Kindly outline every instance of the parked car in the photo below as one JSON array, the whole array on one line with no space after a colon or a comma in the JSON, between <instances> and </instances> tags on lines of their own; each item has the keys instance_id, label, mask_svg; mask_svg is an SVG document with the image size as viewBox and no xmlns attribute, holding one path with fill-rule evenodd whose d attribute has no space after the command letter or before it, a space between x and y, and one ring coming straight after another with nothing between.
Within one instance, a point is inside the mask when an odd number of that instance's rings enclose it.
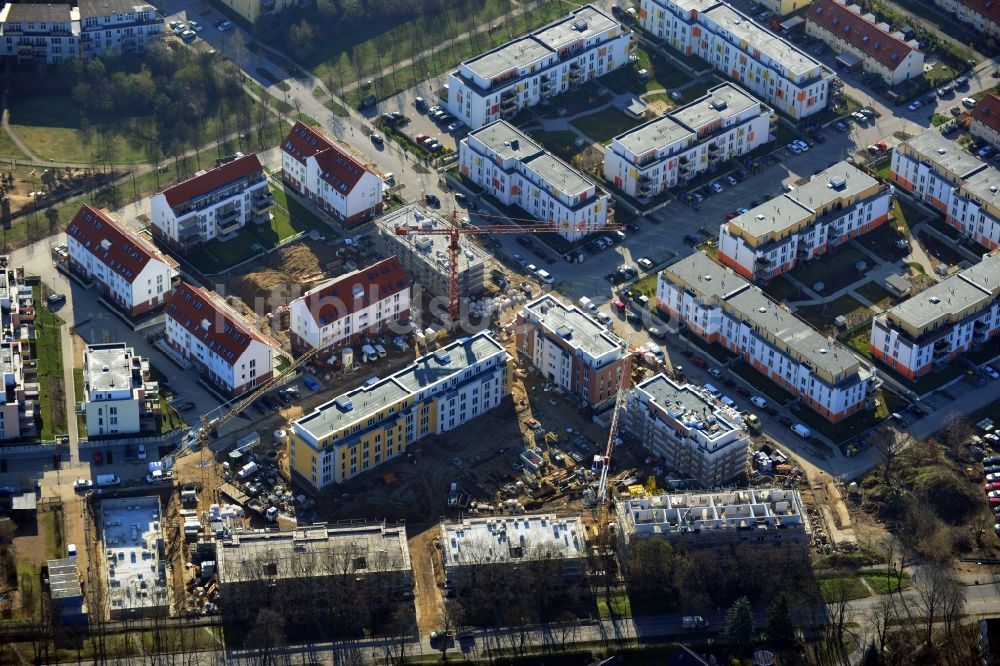
<instances>
[{"instance_id":1,"label":"parked car","mask_svg":"<svg viewBox=\"0 0 1000 666\"><path fill-rule=\"evenodd\" d=\"M454 121L447 126L448 131L454 133L461 129L464 125L459 121Z\"/></svg>"},{"instance_id":2,"label":"parked car","mask_svg":"<svg viewBox=\"0 0 1000 666\"><path fill-rule=\"evenodd\" d=\"M425 195L425 200L427 204L435 208L439 208L441 204L439 198L433 194L429 193Z\"/></svg>"},{"instance_id":3,"label":"parked car","mask_svg":"<svg viewBox=\"0 0 1000 666\"><path fill-rule=\"evenodd\" d=\"M731 186L735 186L739 183L738 182L734 176L730 174L730 175L725 176L725 179L727 183Z\"/></svg>"},{"instance_id":4,"label":"parked car","mask_svg":"<svg viewBox=\"0 0 1000 666\"><path fill-rule=\"evenodd\" d=\"M643 257L638 259L636 263L641 267L646 270L651 270L654 264L648 257Z\"/></svg>"},{"instance_id":5,"label":"parked car","mask_svg":"<svg viewBox=\"0 0 1000 666\"><path fill-rule=\"evenodd\" d=\"M48 296L47 301L49 305L54 305L62 302L66 300L66 296L61 293L54 293Z\"/></svg>"},{"instance_id":6,"label":"parked car","mask_svg":"<svg viewBox=\"0 0 1000 666\"><path fill-rule=\"evenodd\" d=\"M93 482L89 479L79 478L74 482L73 487L76 492L80 492L88 490L93 487Z\"/></svg>"},{"instance_id":7,"label":"parked car","mask_svg":"<svg viewBox=\"0 0 1000 666\"><path fill-rule=\"evenodd\" d=\"M997 380L995 379L1000 379L1000 374L992 366L986 365L982 367L982 372L992 379Z\"/></svg>"},{"instance_id":8,"label":"parked car","mask_svg":"<svg viewBox=\"0 0 1000 666\"><path fill-rule=\"evenodd\" d=\"M922 106L922 102L919 100L915 100L909 104L907 108L910 111L916 111Z\"/></svg>"},{"instance_id":9,"label":"parked car","mask_svg":"<svg viewBox=\"0 0 1000 666\"><path fill-rule=\"evenodd\" d=\"M303 384L310 390L315 392L320 390L321 386L315 379L307 375L303 380Z\"/></svg>"},{"instance_id":10,"label":"parked car","mask_svg":"<svg viewBox=\"0 0 1000 666\"><path fill-rule=\"evenodd\" d=\"M417 110L421 112L425 112L428 108L428 104L426 100L422 97L417 96L414 101L414 105Z\"/></svg>"},{"instance_id":11,"label":"parked car","mask_svg":"<svg viewBox=\"0 0 1000 666\"><path fill-rule=\"evenodd\" d=\"M810 146L806 141L799 139L795 139L792 143L799 147L802 152L808 151Z\"/></svg>"},{"instance_id":12,"label":"parked car","mask_svg":"<svg viewBox=\"0 0 1000 666\"><path fill-rule=\"evenodd\" d=\"M374 133L370 135L370 139L373 144L380 147L384 145L384 139L378 133Z\"/></svg>"},{"instance_id":13,"label":"parked car","mask_svg":"<svg viewBox=\"0 0 1000 666\"><path fill-rule=\"evenodd\" d=\"M961 100L962 105L969 109L971 109L975 107L977 103L975 99L968 97Z\"/></svg>"},{"instance_id":14,"label":"parked car","mask_svg":"<svg viewBox=\"0 0 1000 666\"><path fill-rule=\"evenodd\" d=\"M696 235L690 234L684 235L684 242L692 247L698 245L700 242L700 238Z\"/></svg>"},{"instance_id":15,"label":"parked car","mask_svg":"<svg viewBox=\"0 0 1000 666\"><path fill-rule=\"evenodd\" d=\"M798 145L794 143L790 143L785 147L788 151L796 155L801 154L802 150Z\"/></svg>"},{"instance_id":16,"label":"parked car","mask_svg":"<svg viewBox=\"0 0 1000 666\"><path fill-rule=\"evenodd\" d=\"M183 402L174 404L174 408L178 411L182 412L191 410L195 408L195 403L191 401L185 401Z\"/></svg>"},{"instance_id":17,"label":"parked car","mask_svg":"<svg viewBox=\"0 0 1000 666\"><path fill-rule=\"evenodd\" d=\"M713 181L709 186L713 192L718 193L722 192L723 188L721 184L717 181Z\"/></svg>"}]
</instances>

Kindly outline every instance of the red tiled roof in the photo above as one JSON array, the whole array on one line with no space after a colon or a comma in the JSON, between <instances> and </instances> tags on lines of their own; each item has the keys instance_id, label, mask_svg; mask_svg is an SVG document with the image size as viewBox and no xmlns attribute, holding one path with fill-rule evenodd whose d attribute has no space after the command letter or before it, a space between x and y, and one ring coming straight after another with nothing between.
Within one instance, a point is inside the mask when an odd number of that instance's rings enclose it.
<instances>
[{"instance_id":1,"label":"red tiled roof","mask_svg":"<svg viewBox=\"0 0 1000 666\"><path fill-rule=\"evenodd\" d=\"M340 192L346 194L350 192L367 170L365 166L347 153L341 150L318 131L297 121L281 145L282 151L304 164L310 156L315 156L320 170L320 177Z\"/></svg>"},{"instance_id":2,"label":"red tiled roof","mask_svg":"<svg viewBox=\"0 0 1000 666\"><path fill-rule=\"evenodd\" d=\"M240 158L175 185L163 191L169 206L173 208L185 203L199 196L240 180L262 171L262 166L255 153Z\"/></svg>"},{"instance_id":3,"label":"red tiled roof","mask_svg":"<svg viewBox=\"0 0 1000 666\"><path fill-rule=\"evenodd\" d=\"M959 2L974 11L984 16L995 23L1000 23L1000 3L996 0L959 0Z\"/></svg>"},{"instance_id":4,"label":"red tiled roof","mask_svg":"<svg viewBox=\"0 0 1000 666\"><path fill-rule=\"evenodd\" d=\"M396 257L392 256L368 267L344 275L326 284L308 291L302 296L310 313L319 326L325 326L345 316L410 287L412 281ZM359 288L362 298L355 298L355 287Z\"/></svg>"},{"instance_id":5,"label":"red tiled roof","mask_svg":"<svg viewBox=\"0 0 1000 666\"><path fill-rule=\"evenodd\" d=\"M974 122L977 121L996 131L1000 132L1000 97L991 92L986 95L977 105L975 109L968 111L968 115Z\"/></svg>"},{"instance_id":6,"label":"red tiled roof","mask_svg":"<svg viewBox=\"0 0 1000 666\"><path fill-rule=\"evenodd\" d=\"M165 310L166 315L172 318L194 337L202 342L213 352L230 365L234 364L254 339L267 344L267 342L255 331L233 310L216 295L214 299L211 293L182 281L176 288Z\"/></svg>"},{"instance_id":7,"label":"red tiled roof","mask_svg":"<svg viewBox=\"0 0 1000 666\"><path fill-rule=\"evenodd\" d=\"M85 204L78 212L66 229L67 235L75 239L92 255L131 284L152 259L171 266L176 266L176 261L164 256L160 251L143 239L120 226L107 212Z\"/></svg>"},{"instance_id":8,"label":"red tiled roof","mask_svg":"<svg viewBox=\"0 0 1000 666\"><path fill-rule=\"evenodd\" d=\"M807 13L807 19L847 42L859 50L869 55L891 70L895 70L914 49L903 40L877 27L843 5L833 0L816 0Z\"/></svg>"}]
</instances>

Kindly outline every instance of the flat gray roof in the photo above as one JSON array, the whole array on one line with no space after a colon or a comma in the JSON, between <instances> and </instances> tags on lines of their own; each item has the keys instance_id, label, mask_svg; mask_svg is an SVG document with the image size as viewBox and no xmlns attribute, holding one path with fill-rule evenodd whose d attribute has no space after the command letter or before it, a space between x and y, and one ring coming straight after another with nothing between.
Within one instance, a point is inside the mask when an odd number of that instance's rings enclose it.
<instances>
[{"instance_id":1,"label":"flat gray roof","mask_svg":"<svg viewBox=\"0 0 1000 666\"><path fill-rule=\"evenodd\" d=\"M907 140L904 145L922 157L946 170L964 179L987 166L968 153L956 143L946 138L936 129L932 128Z\"/></svg>"},{"instance_id":2,"label":"flat gray roof","mask_svg":"<svg viewBox=\"0 0 1000 666\"><path fill-rule=\"evenodd\" d=\"M217 542L216 556L220 577L226 582L259 582L261 563L273 563L274 569L268 576L280 579L291 579L332 574L338 570L343 571L345 566L350 567L354 575L392 571L408 571L411 567L404 526L369 525L365 524L341 526L337 525L315 524L284 532L268 531L237 532Z\"/></svg>"},{"instance_id":3,"label":"flat gray roof","mask_svg":"<svg viewBox=\"0 0 1000 666\"><path fill-rule=\"evenodd\" d=\"M571 347L582 350L594 357L600 357L617 350L621 351L622 347L601 323L575 306L568 305L550 295L547 294L525 305L525 309L533 313L544 326L564 339Z\"/></svg>"},{"instance_id":4,"label":"flat gray roof","mask_svg":"<svg viewBox=\"0 0 1000 666\"><path fill-rule=\"evenodd\" d=\"M617 21L592 5L587 5L573 12L562 19L538 30L532 34L538 41L555 51L580 40L586 40L619 24Z\"/></svg>"},{"instance_id":5,"label":"flat gray roof","mask_svg":"<svg viewBox=\"0 0 1000 666\"><path fill-rule=\"evenodd\" d=\"M118 345L96 345L88 347L85 354L85 360L84 377L86 381L86 387L91 391L99 390L124 389L132 387L132 357L131 350L122 343Z\"/></svg>"},{"instance_id":6,"label":"flat gray roof","mask_svg":"<svg viewBox=\"0 0 1000 666\"><path fill-rule=\"evenodd\" d=\"M1000 208L1000 170L988 165L985 169L965 179L962 185L962 189L984 201L991 206L995 208Z\"/></svg>"},{"instance_id":7,"label":"flat gray roof","mask_svg":"<svg viewBox=\"0 0 1000 666\"><path fill-rule=\"evenodd\" d=\"M806 184L790 192L763 203L743 214L732 219L730 223L756 237L783 230L809 216L814 212L836 200L853 196L878 184L875 179L844 160L816 175Z\"/></svg>"},{"instance_id":8,"label":"flat gray roof","mask_svg":"<svg viewBox=\"0 0 1000 666\"><path fill-rule=\"evenodd\" d=\"M549 153L544 153L523 161L525 166L539 174L543 179L561 192L571 196L587 190L594 185L578 171Z\"/></svg>"},{"instance_id":9,"label":"flat gray roof","mask_svg":"<svg viewBox=\"0 0 1000 666\"><path fill-rule=\"evenodd\" d=\"M956 314L978 304L992 301L1000 287L1000 253L987 256L979 263L938 283L900 303L889 310L889 315L918 329L923 328L941 317Z\"/></svg>"},{"instance_id":10,"label":"flat gray roof","mask_svg":"<svg viewBox=\"0 0 1000 666\"><path fill-rule=\"evenodd\" d=\"M694 422L697 429L702 431L708 438L713 439L736 429L733 424L715 414L721 409L715 402L707 399L688 384L678 385L662 374L656 374L635 387L649 394L661 408L679 421ZM711 417L705 417L705 409ZM713 432L712 426L716 426Z\"/></svg>"},{"instance_id":11,"label":"flat gray roof","mask_svg":"<svg viewBox=\"0 0 1000 666\"><path fill-rule=\"evenodd\" d=\"M504 352L504 348L483 331L472 337L460 339L436 351L419 358L411 365L369 387L358 387L319 406L294 422L318 441L334 432L366 419L389 405L396 403L418 391L457 374L483 360L499 352Z\"/></svg>"},{"instance_id":12,"label":"flat gray roof","mask_svg":"<svg viewBox=\"0 0 1000 666\"><path fill-rule=\"evenodd\" d=\"M718 264L713 261L701 252L697 252L667 267L664 272L674 275L691 286L699 292L697 296L702 300L723 300L750 287L750 283L742 277Z\"/></svg>"},{"instance_id":13,"label":"flat gray roof","mask_svg":"<svg viewBox=\"0 0 1000 666\"><path fill-rule=\"evenodd\" d=\"M834 376L846 372L859 365L858 359L836 340L829 340L818 332L811 326L784 309L768 298L758 288L750 288L732 297L727 301L742 317L778 339L798 354L814 368L822 368Z\"/></svg>"},{"instance_id":14,"label":"flat gray roof","mask_svg":"<svg viewBox=\"0 0 1000 666\"><path fill-rule=\"evenodd\" d=\"M476 74L486 79L492 79L515 68L519 69L544 58L553 52L547 47L529 36L509 42L463 63Z\"/></svg>"},{"instance_id":15,"label":"flat gray roof","mask_svg":"<svg viewBox=\"0 0 1000 666\"><path fill-rule=\"evenodd\" d=\"M614 140L618 142L624 147L637 155L641 155L649 150L660 149L673 144L688 137L693 137L693 132L669 115L666 115L647 122L618 136Z\"/></svg>"},{"instance_id":16,"label":"flat gray roof","mask_svg":"<svg viewBox=\"0 0 1000 666\"><path fill-rule=\"evenodd\" d=\"M78 0L78 6L81 18L103 16L109 16L144 11L154 10L155 8L151 5L133 0Z\"/></svg>"},{"instance_id":17,"label":"flat gray roof","mask_svg":"<svg viewBox=\"0 0 1000 666\"><path fill-rule=\"evenodd\" d=\"M749 109L760 105L760 102L733 84L724 83L709 90L706 95L667 114L676 119L688 127L695 130L714 120L731 117L740 114Z\"/></svg>"},{"instance_id":18,"label":"flat gray roof","mask_svg":"<svg viewBox=\"0 0 1000 666\"><path fill-rule=\"evenodd\" d=\"M820 63L797 48L787 41L760 26L748 16L737 11L727 4L720 3L704 11L705 15L739 40L747 41L750 50L755 48L775 62L781 63L795 76L802 75L814 68L819 67Z\"/></svg>"},{"instance_id":19,"label":"flat gray roof","mask_svg":"<svg viewBox=\"0 0 1000 666\"><path fill-rule=\"evenodd\" d=\"M684 11L688 11L695 9L701 12L720 3L720 0L670 0L671 4L676 5Z\"/></svg>"},{"instance_id":20,"label":"flat gray roof","mask_svg":"<svg viewBox=\"0 0 1000 666\"><path fill-rule=\"evenodd\" d=\"M499 156L501 160L513 158L523 160L544 151L543 147L526 134L504 120L500 120L469 133L469 137L474 137Z\"/></svg>"},{"instance_id":21,"label":"flat gray roof","mask_svg":"<svg viewBox=\"0 0 1000 666\"><path fill-rule=\"evenodd\" d=\"M51 596L55 599L74 599L83 597L77 566L76 558L65 558L47 561Z\"/></svg>"}]
</instances>

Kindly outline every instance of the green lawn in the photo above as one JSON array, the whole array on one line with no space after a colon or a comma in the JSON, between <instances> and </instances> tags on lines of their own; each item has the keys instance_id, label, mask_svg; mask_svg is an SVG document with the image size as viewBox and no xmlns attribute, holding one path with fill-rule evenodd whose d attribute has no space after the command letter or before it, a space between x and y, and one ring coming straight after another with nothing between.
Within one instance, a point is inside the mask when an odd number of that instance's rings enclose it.
<instances>
[{"instance_id":1,"label":"green lawn","mask_svg":"<svg viewBox=\"0 0 1000 666\"><path fill-rule=\"evenodd\" d=\"M837 576L819 579L820 594L826 602L847 601L861 599L870 596L870 594L862 582L860 578L853 576Z\"/></svg>"},{"instance_id":2,"label":"green lawn","mask_svg":"<svg viewBox=\"0 0 1000 666\"><path fill-rule=\"evenodd\" d=\"M871 339L871 326L861 326L854 330L855 331L843 340L842 340L847 346L864 357L871 359L870 343Z\"/></svg>"},{"instance_id":3,"label":"green lawn","mask_svg":"<svg viewBox=\"0 0 1000 666\"><path fill-rule=\"evenodd\" d=\"M64 543L64 535L61 506L55 505L44 511L38 511L37 516L40 530L44 533L47 555L50 559L58 559L65 556Z\"/></svg>"},{"instance_id":4,"label":"green lawn","mask_svg":"<svg viewBox=\"0 0 1000 666\"><path fill-rule=\"evenodd\" d=\"M16 145L9 135L4 131L0 131L0 157L7 157L19 159L25 158L26 156Z\"/></svg>"},{"instance_id":5,"label":"green lawn","mask_svg":"<svg viewBox=\"0 0 1000 666\"><path fill-rule=\"evenodd\" d=\"M894 226L904 226L907 234L912 227L924 220L927 216L920 210L904 199L897 197L894 202L891 212L894 218L892 222Z\"/></svg>"},{"instance_id":6,"label":"green lawn","mask_svg":"<svg viewBox=\"0 0 1000 666\"><path fill-rule=\"evenodd\" d=\"M85 394L84 377L83 368L74 368L74 378L75 400L78 404L84 400ZM83 413L77 413L76 415L78 434L80 438L87 436L86 420Z\"/></svg>"},{"instance_id":7,"label":"green lawn","mask_svg":"<svg viewBox=\"0 0 1000 666\"><path fill-rule=\"evenodd\" d=\"M905 221L897 224L895 220L891 223L883 223L873 230L857 238L859 242L870 250L877 256L885 260L900 260L908 254L908 250L897 245L901 235L898 229L906 229Z\"/></svg>"},{"instance_id":8,"label":"green lawn","mask_svg":"<svg viewBox=\"0 0 1000 666\"><path fill-rule=\"evenodd\" d=\"M845 294L836 299L825 303L798 308L795 313L821 332L836 328L835 320L839 316L843 316L856 325L864 318L872 316L872 311L852 296Z\"/></svg>"},{"instance_id":9,"label":"green lawn","mask_svg":"<svg viewBox=\"0 0 1000 666\"><path fill-rule=\"evenodd\" d=\"M629 289L640 292L640 293L649 297L651 301L655 299L658 279L658 273L652 273L643 277L629 286Z\"/></svg>"},{"instance_id":10,"label":"green lawn","mask_svg":"<svg viewBox=\"0 0 1000 666\"><path fill-rule=\"evenodd\" d=\"M888 570L877 572L866 572L861 575L877 594L885 594L891 592L908 589L911 585L910 575L908 571Z\"/></svg>"},{"instance_id":11,"label":"green lawn","mask_svg":"<svg viewBox=\"0 0 1000 666\"><path fill-rule=\"evenodd\" d=\"M763 287L763 291L774 299L780 302L787 303L791 301L801 300L809 298L797 285L783 276L780 275L770 280L767 285Z\"/></svg>"},{"instance_id":12,"label":"green lawn","mask_svg":"<svg viewBox=\"0 0 1000 666\"><path fill-rule=\"evenodd\" d=\"M634 92L638 95L657 90L665 90L669 92L685 85L692 81L692 77L673 63L655 53L651 53L641 46L636 49L637 62L632 66L625 66L600 78L601 83L618 93ZM646 81L642 81L636 73L643 68L649 73ZM672 103L668 95L664 94L661 99L668 103Z\"/></svg>"},{"instance_id":13,"label":"green lawn","mask_svg":"<svg viewBox=\"0 0 1000 666\"><path fill-rule=\"evenodd\" d=\"M957 70L940 60L936 60L933 64L929 71L925 72L924 78L930 88L935 88L939 85L951 80L958 75ZM947 116L944 120L951 120Z\"/></svg>"},{"instance_id":14,"label":"green lawn","mask_svg":"<svg viewBox=\"0 0 1000 666\"><path fill-rule=\"evenodd\" d=\"M166 396L162 394L159 397L159 408L161 417L160 428L161 434L165 434L177 429L185 428L187 425L176 411L167 402Z\"/></svg>"},{"instance_id":15,"label":"green lawn","mask_svg":"<svg viewBox=\"0 0 1000 666\"><path fill-rule=\"evenodd\" d=\"M859 287L854 288L858 294L877 306L886 309L894 305L897 299L886 289L875 281L871 281Z\"/></svg>"},{"instance_id":16,"label":"green lawn","mask_svg":"<svg viewBox=\"0 0 1000 666\"><path fill-rule=\"evenodd\" d=\"M936 127L946 123L951 120L951 116L938 113L933 113L930 119L931 124Z\"/></svg>"},{"instance_id":17,"label":"green lawn","mask_svg":"<svg viewBox=\"0 0 1000 666\"><path fill-rule=\"evenodd\" d=\"M33 290L33 298L36 305L36 335L34 356L37 360L41 425L39 436L42 441L52 440L55 435L66 433L66 416L65 412L63 364L60 331L63 321L46 307L44 299L46 295L37 285Z\"/></svg>"},{"instance_id":18,"label":"green lawn","mask_svg":"<svg viewBox=\"0 0 1000 666\"><path fill-rule=\"evenodd\" d=\"M861 277L856 268L857 261L865 261L870 265L872 260L849 244L844 244L817 260L796 270L791 274L803 284L813 289L817 283L823 283L823 287L820 291L821 294L829 294L847 286Z\"/></svg>"},{"instance_id":19,"label":"green lawn","mask_svg":"<svg viewBox=\"0 0 1000 666\"><path fill-rule=\"evenodd\" d=\"M596 142L607 143L614 137L640 124L643 120L634 120L615 108L608 108L601 111L574 119L571 124Z\"/></svg>"},{"instance_id":20,"label":"green lawn","mask_svg":"<svg viewBox=\"0 0 1000 666\"><path fill-rule=\"evenodd\" d=\"M632 616L631 606L628 596L622 592L607 599L602 595L597 595L596 602L599 618L603 620L613 617L619 618Z\"/></svg>"},{"instance_id":21,"label":"green lawn","mask_svg":"<svg viewBox=\"0 0 1000 666\"><path fill-rule=\"evenodd\" d=\"M38 612L40 588L39 574L35 565L28 560L19 558L17 562L18 586L21 591L20 600L20 607L14 610L13 619L24 619L34 617ZM25 595L21 583L22 578L31 580L28 590L29 594Z\"/></svg>"}]
</instances>

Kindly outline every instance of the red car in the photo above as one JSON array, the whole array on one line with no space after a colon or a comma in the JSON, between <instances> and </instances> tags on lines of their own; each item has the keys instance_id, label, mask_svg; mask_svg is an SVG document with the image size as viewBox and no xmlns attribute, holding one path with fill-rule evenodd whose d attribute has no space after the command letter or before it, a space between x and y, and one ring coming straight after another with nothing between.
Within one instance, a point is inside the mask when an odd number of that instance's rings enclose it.
<instances>
[{"instance_id":1,"label":"red car","mask_svg":"<svg viewBox=\"0 0 1000 666\"><path fill-rule=\"evenodd\" d=\"M429 135L425 134L421 133L423 134L420 134L415 137L415 141L419 144L430 138Z\"/></svg>"},{"instance_id":2,"label":"red car","mask_svg":"<svg viewBox=\"0 0 1000 666\"><path fill-rule=\"evenodd\" d=\"M623 301L619 300L615 300L612 304L617 310L621 311L625 309L625 304Z\"/></svg>"},{"instance_id":3,"label":"red car","mask_svg":"<svg viewBox=\"0 0 1000 666\"><path fill-rule=\"evenodd\" d=\"M995 482L993 483L989 483L985 485L984 489L987 493L1000 490L1000 482Z\"/></svg>"},{"instance_id":4,"label":"red car","mask_svg":"<svg viewBox=\"0 0 1000 666\"><path fill-rule=\"evenodd\" d=\"M103 461L103 454L99 451L93 451L93 458L94 464L98 466L102 465Z\"/></svg>"},{"instance_id":5,"label":"red car","mask_svg":"<svg viewBox=\"0 0 1000 666\"><path fill-rule=\"evenodd\" d=\"M989 496L988 501L991 506L995 506L1000 505L1000 497L990 497Z\"/></svg>"},{"instance_id":6,"label":"red car","mask_svg":"<svg viewBox=\"0 0 1000 666\"><path fill-rule=\"evenodd\" d=\"M696 367L703 368L707 368L707 362L702 358L696 356L692 358L692 362Z\"/></svg>"}]
</instances>

